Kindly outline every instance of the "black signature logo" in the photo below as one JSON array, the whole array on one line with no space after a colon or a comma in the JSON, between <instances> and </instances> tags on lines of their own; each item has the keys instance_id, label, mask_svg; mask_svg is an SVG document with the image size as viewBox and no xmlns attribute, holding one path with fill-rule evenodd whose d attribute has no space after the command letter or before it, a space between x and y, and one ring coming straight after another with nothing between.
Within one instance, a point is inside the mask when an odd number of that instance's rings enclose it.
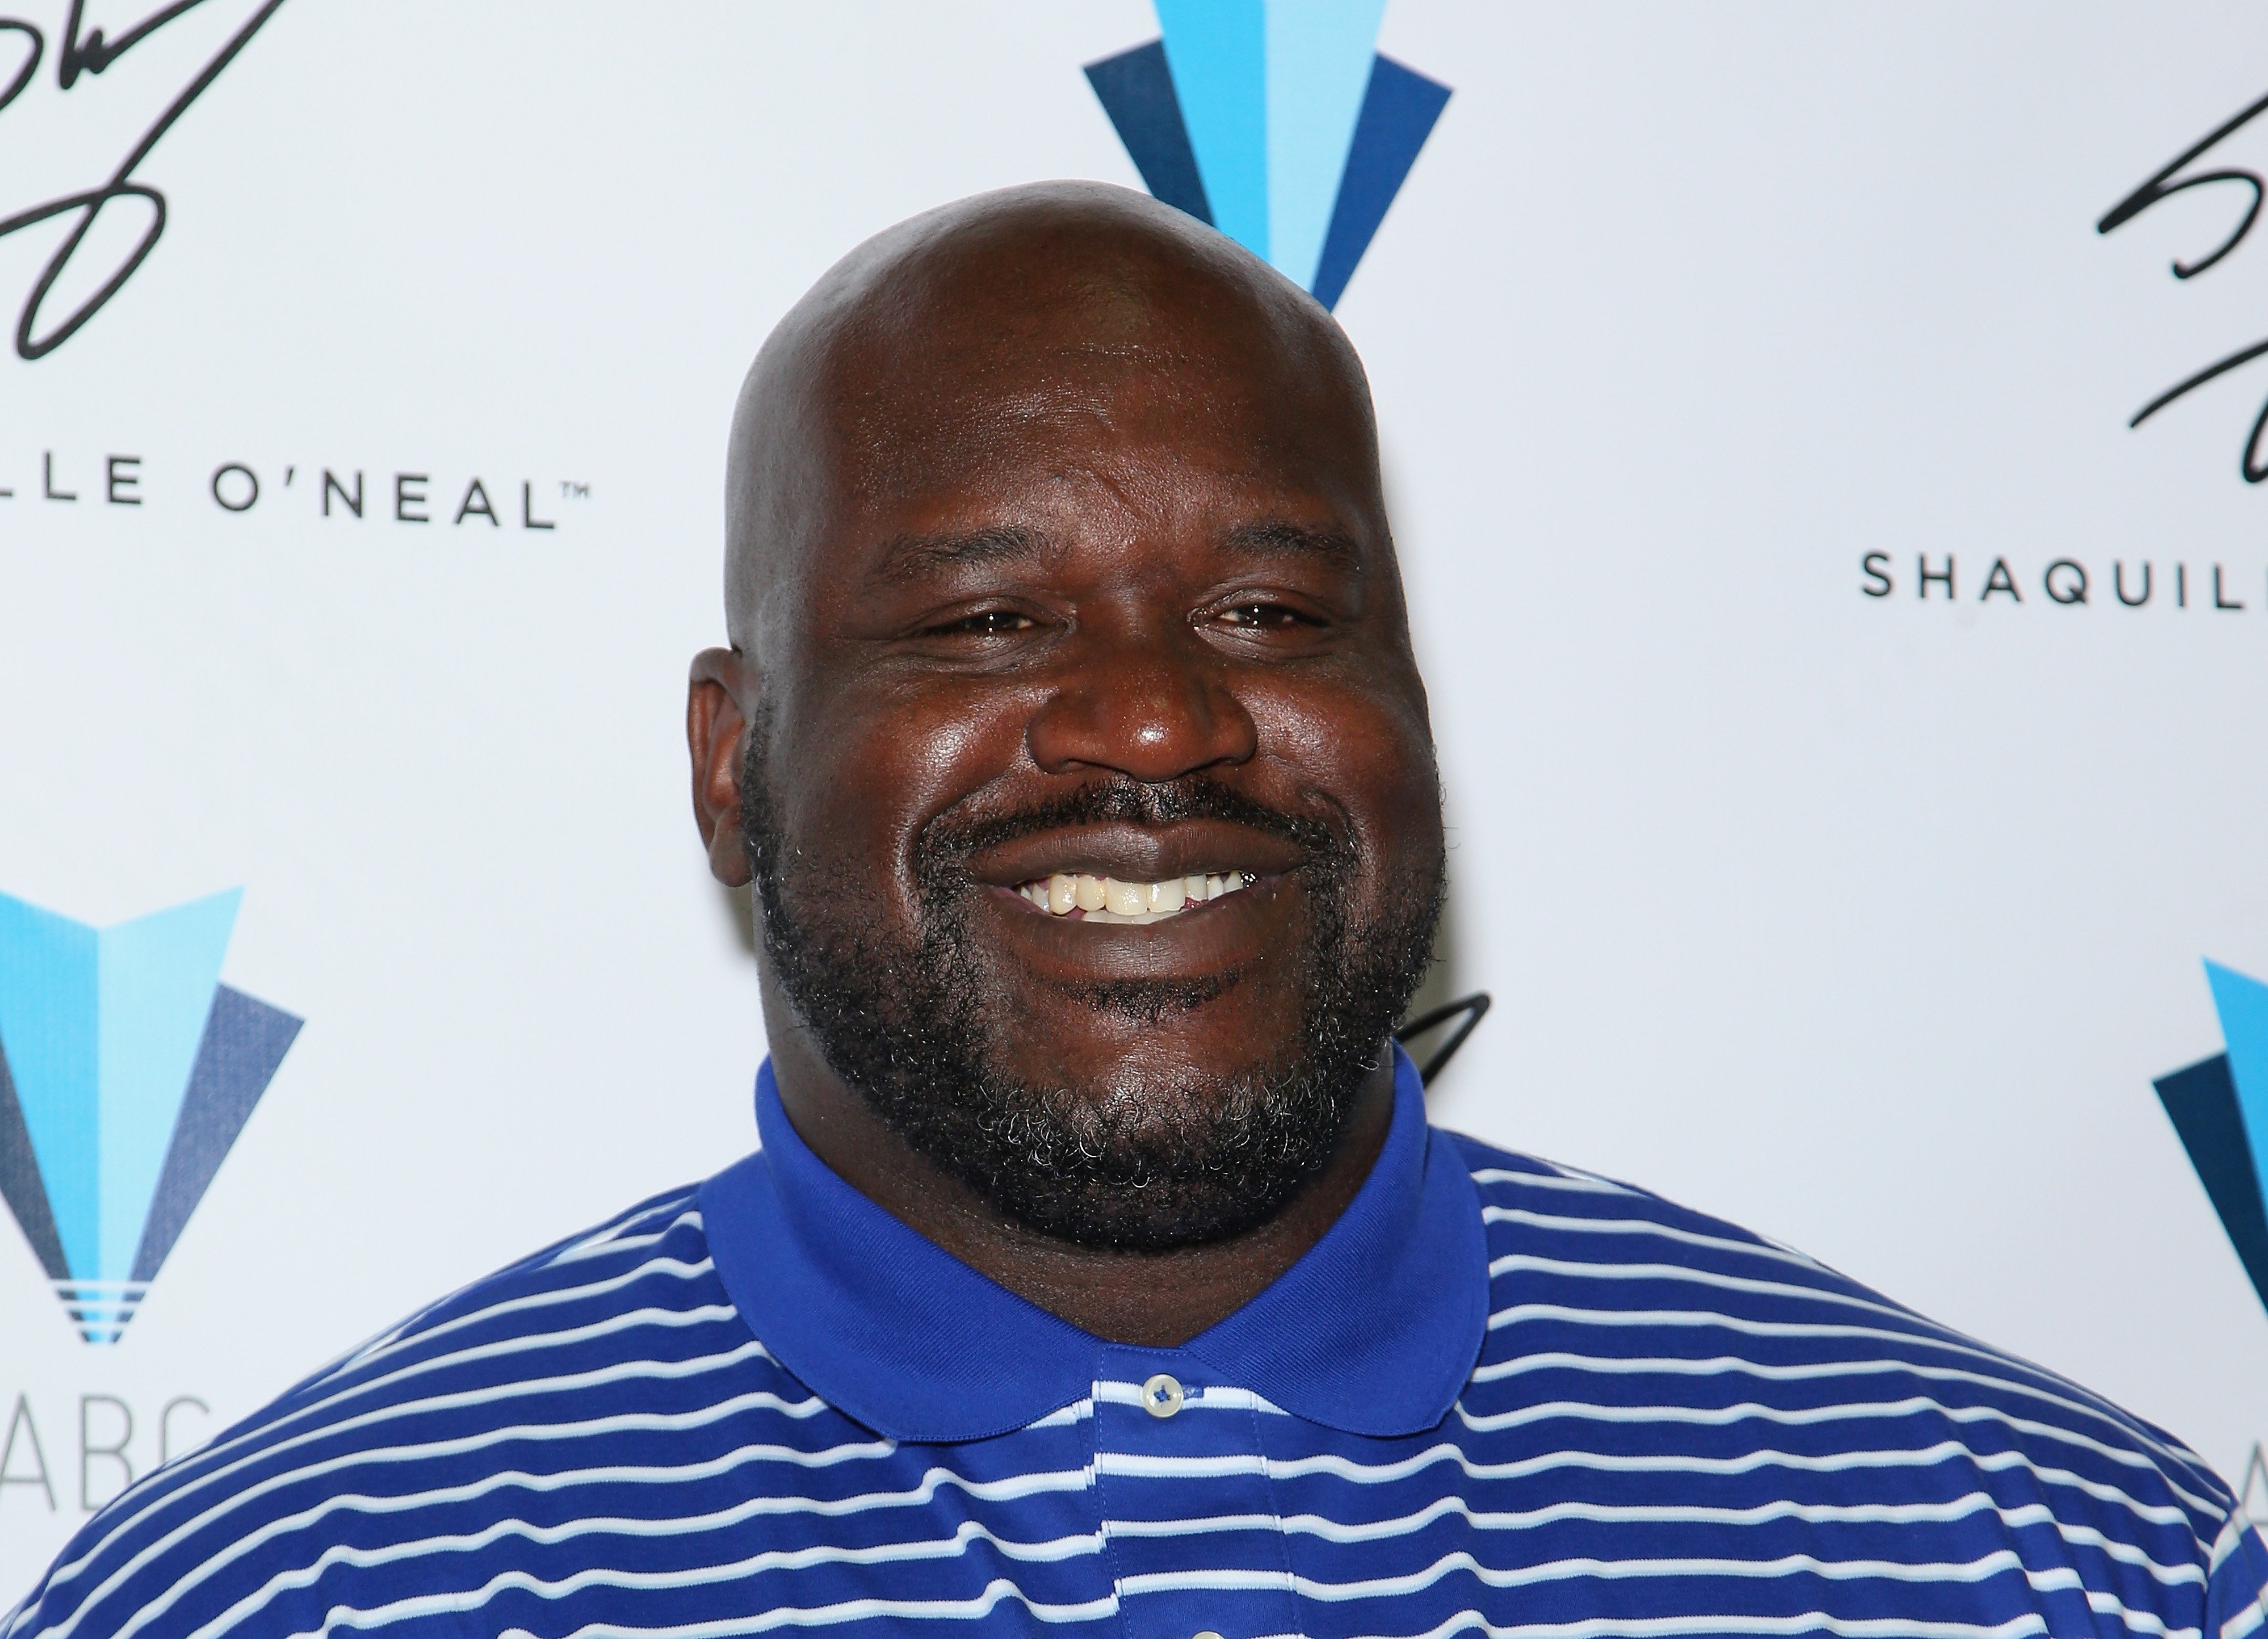
<instances>
[{"instance_id":1,"label":"black signature logo","mask_svg":"<svg viewBox=\"0 0 2268 1639\"><path fill-rule=\"evenodd\" d=\"M2167 198L2195 188L2234 187L2246 189L2250 196L2241 218L2219 246L2193 261L2175 260L2170 268L2175 278L2185 281L2207 272L2242 245L2260 218L2265 190L2259 173L2231 166L2183 174L2191 166L2268 110L2268 97L2263 97L2190 147L2123 200L2096 224L2098 233L2108 234ZM2187 394L2268 352L2267 338L2233 351L2174 385L2146 404L2129 421L2135 427ZM2263 459L2262 444L2268 436L2268 400L2264 402L2242 452L2241 471L2247 483L2268 481L2268 460Z\"/></svg>"},{"instance_id":2,"label":"black signature logo","mask_svg":"<svg viewBox=\"0 0 2268 1639\"><path fill-rule=\"evenodd\" d=\"M166 196L135 174L169 129L207 90L280 7L284 0L265 0L157 117L104 182L0 218L0 238L57 218L77 217L75 224L45 265L19 312L14 338L17 353L26 360L39 360L70 339L123 288L155 247L166 224ZM126 197L142 200L150 208L150 222L140 240L92 294L41 331L42 308L107 205ZM177 0L148 15L114 41L99 27L82 33L84 0L71 0L63 35L55 54L56 85L66 93L85 75L99 75L136 45L202 4L205 0ZM18 18L0 16L0 55L15 47L23 54L0 92L0 111L4 111L31 85L48 52L46 38L34 24ZM0 73L9 72L4 55L0 55Z\"/></svg>"}]
</instances>

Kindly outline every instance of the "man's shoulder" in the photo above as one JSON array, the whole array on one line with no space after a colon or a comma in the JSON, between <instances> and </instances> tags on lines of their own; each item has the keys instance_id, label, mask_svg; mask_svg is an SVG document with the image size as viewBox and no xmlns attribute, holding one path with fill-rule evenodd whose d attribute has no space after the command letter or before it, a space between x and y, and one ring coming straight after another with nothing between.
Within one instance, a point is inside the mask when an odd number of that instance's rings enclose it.
<instances>
[{"instance_id":1,"label":"man's shoulder","mask_svg":"<svg viewBox=\"0 0 2268 1639\"><path fill-rule=\"evenodd\" d=\"M1745 1472L1836 1477L1831 1490L1922 1517L1976 1498L2005 1521L2032 1510L2083 1539L2139 1547L2156 1567L2191 1559L2210 1577L2225 1569L2256 1590L2268 1573L2226 1483L2175 1436L2055 1372L1932 1319L1793 1248L1614 1179L1446 1133L1468 1164L1482 1206L1490 1253L1491 1313L1487 1341L1461 1411L1469 1423L1523 1420L1546 1406L1575 1443L1615 1447L1638 1425L1653 1424L1658 1454L1681 1471L1694 1496L1742 1490Z\"/></svg>"},{"instance_id":2,"label":"man's shoulder","mask_svg":"<svg viewBox=\"0 0 2268 1639\"><path fill-rule=\"evenodd\" d=\"M1888 1390L1926 1384L1972 1396L1984 1392L2167 1458L2222 1499L2234 1501L2202 1462L2169 1435L2055 1372L1931 1318L1795 1248L1625 1182L1447 1133L1468 1164L1484 1213L1491 1275L1491 1355L1536 1357L1542 1342L1580 1337L1587 1347L1624 1363L1638 1359L1677 1377L1737 1377L1756 1384L1808 1383L1855 1392L1867 1384L1869 1404Z\"/></svg>"},{"instance_id":3,"label":"man's shoulder","mask_svg":"<svg viewBox=\"0 0 2268 1639\"><path fill-rule=\"evenodd\" d=\"M152 1474L96 1515L0 1634L7 1637L298 1631L322 1628L328 1608L384 1604L410 1561L439 1544L463 1556L484 1532L516 1530L531 1498L619 1462L638 1430L717 1417L720 1400L798 1408L809 1396L772 1362L734 1310L713 1270L694 1186L657 1197L471 1284L357 1347L202 1447ZM435 1608L435 1631L449 1632L447 1609Z\"/></svg>"}]
</instances>

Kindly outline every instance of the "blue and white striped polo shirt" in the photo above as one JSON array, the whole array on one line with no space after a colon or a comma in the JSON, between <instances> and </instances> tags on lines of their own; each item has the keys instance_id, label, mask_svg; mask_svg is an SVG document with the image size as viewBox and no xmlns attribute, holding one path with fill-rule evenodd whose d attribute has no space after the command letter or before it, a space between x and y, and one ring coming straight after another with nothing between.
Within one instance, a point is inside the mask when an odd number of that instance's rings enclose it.
<instances>
[{"instance_id":1,"label":"blue and white striped polo shirt","mask_svg":"<svg viewBox=\"0 0 2268 1639\"><path fill-rule=\"evenodd\" d=\"M0 1632L12 1639L335 1635L718 1637L814 1629L848 1635L2245 1635L2262 1625L2268 1556L2221 1482L2176 1441L2059 1378L1926 1320L1798 1254L1633 1189L1431 1129L1405 1059L1389 1139L1355 1202L1309 1254L1247 1308L1178 1349L1119 1347L1078 1331L976 1274L848 1188L803 1146L761 1078L762 1154L482 1281L379 1338L105 1509Z\"/></svg>"}]
</instances>

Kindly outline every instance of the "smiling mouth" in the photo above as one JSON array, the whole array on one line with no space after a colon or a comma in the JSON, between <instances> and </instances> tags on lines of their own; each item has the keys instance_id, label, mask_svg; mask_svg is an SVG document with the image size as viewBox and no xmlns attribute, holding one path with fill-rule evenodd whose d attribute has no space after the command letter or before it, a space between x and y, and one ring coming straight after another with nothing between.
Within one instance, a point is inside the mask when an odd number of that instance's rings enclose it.
<instances>
[{"instance_id":1,"label":"smiling mouth","mask_svg":"<svg viewBox=\"0 0 2268 1639\"><path fill-rule=\"evenodd\" d=\"M1248 871L1233 870L1168 878L1155 882L1137 882L1081 873L1060 873L1023 882L1015 890L1019 896L1054 918L1089 923L1130 925L1155 923L1182 915L1256 882L1257 875Z\"/></svg>"}]
</instances>

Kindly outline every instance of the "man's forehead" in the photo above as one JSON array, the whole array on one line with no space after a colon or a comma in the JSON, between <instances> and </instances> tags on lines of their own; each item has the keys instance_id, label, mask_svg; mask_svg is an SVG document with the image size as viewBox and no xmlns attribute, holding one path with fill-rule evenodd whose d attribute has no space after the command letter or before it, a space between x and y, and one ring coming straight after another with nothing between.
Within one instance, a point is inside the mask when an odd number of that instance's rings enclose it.
<instances>
[{"instance_id":1,"label":"man's forehead","mask_svg":"<svg viewBox=\"0 0 2268 1639\"><path fill-rule=\"evenodd\" d=\"M1131 410L1098 403L1085 390L1040 406L935 416L836 468L827 504L812 517L810 572L821 580L895 587L1007 568L1020 575L1104 572L1117 577L1172 564L1203 575L1232 563L1295 555L1357 569L1385 543L1385 522L1366 445L1317 435L1320 417L1293 416L1288 425L1241 416L1215 402Z\"/></svg>"},{"instance_id":2,"label":"man's forehead","mask_svg":"<svg viewBox=\"0 0 2268 1639\"><path fill-rule=\"evenodd\" d=\"M959 572L1005 565L1044 568L1061 564L1077 550L1077 543L1061 534L1025 525L1004 524L959 531L901 533L876 542L862 568L868 580L886 584L909 584ZM1191 543L1238 559L1305 559L1350 572L1360 568L1366 556L1359 538L1329 523L1311 524L1284 518L1265 518L1226 528Z\"/></svg>"},{"instance_id":3,"label":"man's forehead","mask_svg":"<svg viewBox=\"0 0 2268 1639\"><path fill-rule=\"evenodd\" d=\"M1192 481L1306 497L1310 505L1250 504L1220 528L1265 522L1274 512L1322 532L1359 528L1377 514L1375 444L1361 367L1336 325L1309 298L1218 233L1125 190L1064 184L954 208L891 231L840 263L780 326L744 390L733 455L735 584L747 586L808 552L906 537L973 541L994 528L1048 529L1031 506L1040 491L1098 479L1106 491L1136 468L1175 469Z\"/></svg>"},{"instance_id":4,"label":"man's forehead","mask_svg":"<svg viewBox=\"0 0 2268 1639\"><path fill-rule=\"evenodd\" d=\"M894 328L830 358L814 408L825 425L821 461L826 491L834 506L872 514L983 506L996 498L1020 506L1101 504L1114 510L1173 497L1200 501L1232 492L1266 510L1361 504L1375 482L1375 453L1360 385L1282 344L1266 327L1211 323L1160 303L1140 330L1126 325L1106 339L1088 331L1078 309L1057 311L1048 325L994 336L981 309L959 311L932 326Z\"/></svg>"},{"instance_id":5,"label":"man's forehead","mask_svg":"<svg viewBox=\"0 0 2268 1639\"><path fill-rule=\"evenodd\" d=\"M939 308L924 322L899 321L844 336L830 351L814 383L813 406L850 457L886 443L919 448L976 443L980 457L1012 439L1148 438L1192 445L1208 439L1264 450L1305 428L1341 439L1362 434L1367 421L1359 384L1258 325L1228 323L1160 301L1148 311L1145 327L1100 336L1086 327L1085 311L1067 305L1011 327L998 310L975 304Z\"/></svg>"}]
</instances>

